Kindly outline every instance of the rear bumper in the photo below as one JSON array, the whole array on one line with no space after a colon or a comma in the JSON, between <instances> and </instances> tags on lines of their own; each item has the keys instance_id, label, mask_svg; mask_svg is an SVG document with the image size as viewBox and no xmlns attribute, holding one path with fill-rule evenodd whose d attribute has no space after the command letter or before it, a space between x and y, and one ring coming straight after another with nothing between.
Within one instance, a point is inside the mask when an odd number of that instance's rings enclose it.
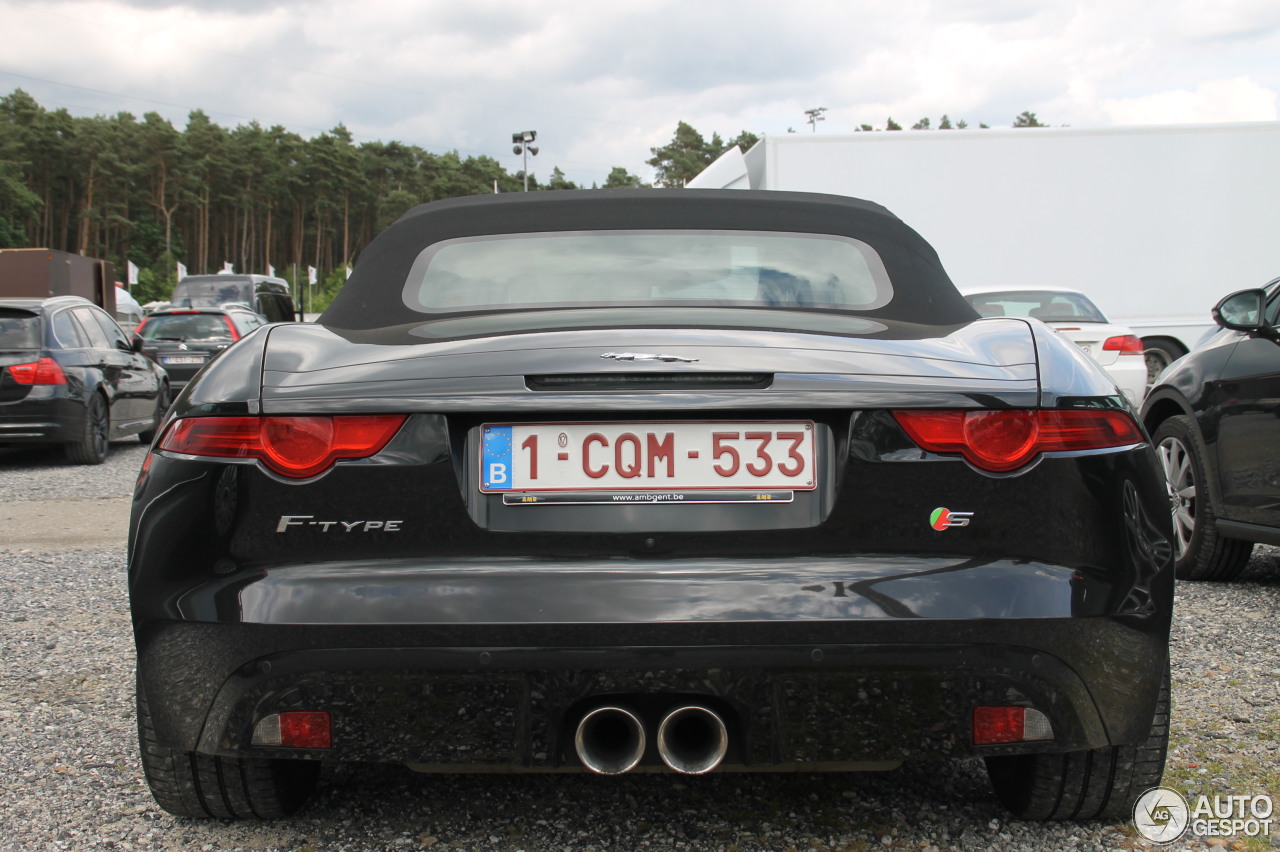
<instances>
[{"instance_id":1,"label":"rear bumper","mask_svg":"<svg viewBox=\"0 0 1280 852\"><path fill-rule=\"evenodd\" d=\"M1149 447L1045 459L1018 477L992 478L954 461L878 462L879 419L851 438L845 471L812 526L758 524L720 506L660 506L642 516L611 507L561 520L562 530L494 531L467 513L466 454L450 456L446 429L416 435L406 458L386 450L386 464L340 466L314 483L279 483L254 467L154 456L135 494L129 579L140 670L161 743L180 750L405 763L455 771L553 771L579 768L571 737L581 715L603 702L628 705L650 725L677 701L701 702L725 716L731 743L727 764L748 767L846 767L929 756L1077 750L1139 741L1148 734L1167 658L1173 584L1163 487ZM1051 720L1054 740L1001 747L971 745L972 707L1011 704L1035 707ZM251 746L256 721L284 710L328 710L334 721L333 749L314 753ZM973 521L940 531L928 522L936 506L972 514Z\"/></svg>"},{"instance_id":2,"label":"rear bumper","mask_svg":"<svg viewBox=\"0 0 1280 852\"><path fill-rule=\"evenodd\" d=\"M227 581L181 602L190 615L237 608L240 624L165 620L138 625L139 666L161 742L176 748L230 756L248 754L404 763L456 771L550 771L581 768L572 750L573 730L584 713L605 702L629 706L651 727L677 702L699 702L722 714L731 731L728 764L749 768L850 768L917 757L1078 750L1135 741L1146 735L1167 654L1167 624L1144 616L1088 614L1094 597L1085 579L1064 569L1001 562L954 565L942 572L934 560L918 560L904 578L901 556L890 560L899 574L877 582L833 581L813 564L733 577L684 569L649 575L650 586L623 574L593 579L591 571L510 571L473 568L471 587L447 571L414 594L409 584L347 566L345 579L304 587L285 570ZM970 736L972 707L1010 704L1034 707L1049 716L1056 737L1050 742L974 747ZM334 719L333 749L313 752L254 747L250 735L259 718L287 710L328 710ZM845 563L842 577L873 570ZM967 576L972 595L954 594ZM298 566L294 571L315 574L323 568ZM1004 587L1002 598L984 593Z\"/></svg>"},{"instance_id":3,"label":"rear bumper","mask_svg":"<svg viewBox=\"0 0 1280 852\"><path fill-rule=\"evenodd\" d=\"M85 405L58 394L58 389L49 387L36 387L24 400L0 405L0 444L18 444L59 443L77 440L84 430Z\"/></svg>"}]
</instances>

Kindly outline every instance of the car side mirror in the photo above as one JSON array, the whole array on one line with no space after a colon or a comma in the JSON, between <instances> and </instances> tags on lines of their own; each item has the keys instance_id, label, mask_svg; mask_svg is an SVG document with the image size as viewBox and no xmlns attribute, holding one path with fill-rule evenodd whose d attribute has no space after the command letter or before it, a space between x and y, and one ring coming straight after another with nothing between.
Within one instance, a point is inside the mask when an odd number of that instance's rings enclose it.
<instances>
[{"instance_id":1,"label":"car side mirror","mask_svg":"<svg viewBox=\"0 0 1280 852\"><path fill-rule=\"evenodd\" d=\"M145 343L145 342L141 335L133 333L130 340L130 347L132 352L137 353L142 353Z\"/></svg>"},{"instance_id":2,"label":"car side mirror","mask_svg":"<svg viewBox=\"0 0 1280 852\"><path fill-rule=\"evenodd\" d=\"M1266 301L1265 291L1261 289L1251 289L1234 293L1221 300L1212 310L1212 318L1221 327L1234 330L1250 332L1258 332L1265 328L1264 313Z\"/></svg>"}]
</instances>

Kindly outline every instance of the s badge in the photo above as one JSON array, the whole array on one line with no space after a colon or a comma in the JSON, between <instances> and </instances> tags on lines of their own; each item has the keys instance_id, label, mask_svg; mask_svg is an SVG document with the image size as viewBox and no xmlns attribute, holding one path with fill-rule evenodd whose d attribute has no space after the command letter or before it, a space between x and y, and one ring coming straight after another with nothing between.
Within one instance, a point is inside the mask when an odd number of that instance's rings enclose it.
<instances>
[{"instance_id":1,"label":"s badge","mask_svg":"<svg viewBox=\"0 0 1280 852\"><path fill-rule=\"evenodd\" d=\"M932 511L930 518L930 524L933 529L941 531L949 528L962 527L968 526L974 512L956 512L940 507Z\"/></svg>"}]
</instances>

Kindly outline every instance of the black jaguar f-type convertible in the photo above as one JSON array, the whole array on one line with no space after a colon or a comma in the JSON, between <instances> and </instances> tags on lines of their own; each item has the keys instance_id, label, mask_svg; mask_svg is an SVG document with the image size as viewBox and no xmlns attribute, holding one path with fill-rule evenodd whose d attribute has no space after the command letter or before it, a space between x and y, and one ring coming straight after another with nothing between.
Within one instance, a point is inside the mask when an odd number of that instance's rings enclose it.
<instances>
[{"instance_id":1,"label":"black jaguar f-type convertible","mask_svg":"<svg viewBox=\"0 0 1280 852\"><path fill-rule=\"evenodd\" d=\"M1000 801L1024 819L1127 817L1136 797L1161 779L1168 733L1168 646L1173 584L1170 516L1163 477L1149 438L1108 376L1073 344L1037 320L978 317L956 291L927 242L881 206L839 196L743 191L630 190L499 195L431 203L410 211L367 247L346 287L317 323L266 325L225 350L186 387L162 426L137 482L130 534L129 582L138 661L137 702L143 765L156 800L175 815L277 817L302 805L326 761L394 762L429 771L670 771L893 769L905 760L981 755Z\"/></svg>"}]
</instances>

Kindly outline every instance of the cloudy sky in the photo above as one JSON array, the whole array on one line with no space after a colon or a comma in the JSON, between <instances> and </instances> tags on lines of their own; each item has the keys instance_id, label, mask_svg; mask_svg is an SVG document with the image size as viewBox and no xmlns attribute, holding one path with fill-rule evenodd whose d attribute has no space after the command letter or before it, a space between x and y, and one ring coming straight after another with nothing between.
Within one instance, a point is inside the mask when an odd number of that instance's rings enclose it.
<instances>
[{"instance_id":1,"label":"cloudy sky","mask_svg":"<svg viewBox=\"0 0 1280 852\"><path fill-rule=\"evenodd\" d=\"M1276 120L1280 87L1280 0L614 0L0 0L0 95L22 88L48 108L66 107L73 115L158 112L182 128L191 109L202 109L224 128L254 120L312 137L342 122L358 141L402 141L431 151L494 156L511 172L521 167L509 144L513 131L536 130L541 151L530 170L544 180L556 164L581 185L602 181L614 165L651 181L650 148L669 142L680 119L710 133L851 132L864 123L883 128L889 116L907 127L924 117L1006 127L1025 109L1052 125L1095 126ZM811 128L804 111L825 106L825 121Z\"/></svg>"}]
</instances>

